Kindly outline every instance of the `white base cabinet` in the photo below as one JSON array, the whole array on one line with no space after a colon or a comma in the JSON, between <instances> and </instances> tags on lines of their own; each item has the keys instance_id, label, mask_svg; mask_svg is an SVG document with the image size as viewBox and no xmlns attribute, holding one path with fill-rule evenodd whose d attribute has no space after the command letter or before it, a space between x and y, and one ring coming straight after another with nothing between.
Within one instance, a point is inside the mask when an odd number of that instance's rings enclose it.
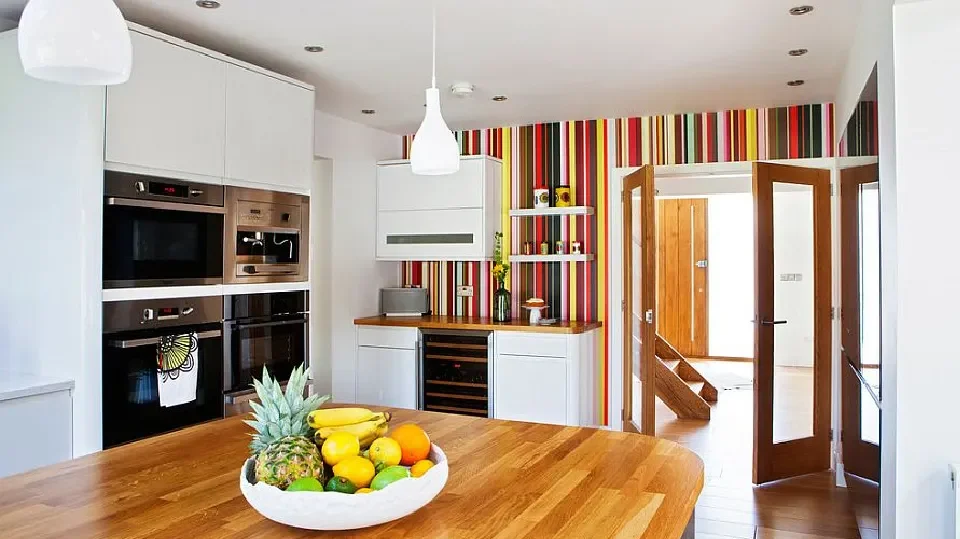
<instances>
[{"instance_id":1,"label":"white base cabinet","mask_svg":"<svg viewBox=\"0 0 960 539\"><path fill-rule=\"evenodd\" d=\"M418 353L419 331L414 328L357 327L357 402L361 404L410 409L417 409L418 401Z\"/></svg>"},{"instance_id":2,"label":"white base cabinet","mask_svg":"<svg viewBox=\"0 0 960 539\"><path fill-rule=\"evenodd\" d=\"M72 395L70 390L64 390L9 399L0 401L0 422L5 432L13 436L0 445L0 477L4 477L72 459Z\"/></svg>"},{"instance_id":3,"label":"white base cabinet","mask_svg":"<svg viewBox=\"0 0 960 539\"><path fill-rule=\"evenodd\" d=\"M518 332L495 332L494 345L493 416L498 419L576 426L592 426L601 423L597 418L597 398L596 386L598 366L595 352L596 330L581 334L560 335Z\"/></svg>"}]
</instances>

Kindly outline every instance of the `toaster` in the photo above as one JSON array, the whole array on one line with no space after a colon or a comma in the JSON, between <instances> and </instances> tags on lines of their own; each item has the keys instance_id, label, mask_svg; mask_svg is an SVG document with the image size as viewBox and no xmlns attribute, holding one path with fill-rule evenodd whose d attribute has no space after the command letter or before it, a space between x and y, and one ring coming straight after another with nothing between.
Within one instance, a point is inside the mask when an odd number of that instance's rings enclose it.
<instances>
[{"instance_id":1,"label":"toaster","mask_svg":"<svg viewBox=\"0 0 960 539\"><path fill-rule=\"evenodd\" d=\"M430 313L430 308L429 291L424 288L382 288L380 291L380 314L388 316L417 316Z\"/></svg>"}]
</instances>

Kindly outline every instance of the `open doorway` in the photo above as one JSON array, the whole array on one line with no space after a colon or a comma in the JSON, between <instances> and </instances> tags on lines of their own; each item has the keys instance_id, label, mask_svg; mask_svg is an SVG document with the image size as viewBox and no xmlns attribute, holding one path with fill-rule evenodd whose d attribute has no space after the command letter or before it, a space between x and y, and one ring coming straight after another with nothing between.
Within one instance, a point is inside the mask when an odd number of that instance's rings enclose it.
<instances>
[{"instance_id":1,"label":"open doorway","mask_svg":"<svg viewBox=\"0 0 960 539\"><path fill-rule=\"evenodd\" d=\"M839 455L832 432L839 415L839 392L831 396L834 380L839 387L839 321L833 320L832 305L838 304L839 286L834 290L834 275L838 270L831 203L831 176L840 177L836 160L824 159L790 165L760 164L759 176L750 164L656 167L654 182L655 232L647 238L636 216L622 226L622 236L611 235L613 245L626 238L633 263L643 260L646 252L656 252L653 265L639 270L621 259L610 264L631 275L635 285L622 297L614 288L611 300L625 299L624 325L630 323L629 335L612 324L611 335L633 341L623 350L638 360L621 367L632 383L623 388L631 394L631 419L653 416L652 427L640 431L676 441L700 454L706 465L706 507L698 510L698 531L728 535L733 528L755 532L766 519L765 499L804 492L795 500L800 506L824 497L836 502L829 525L822 527L824 514L809 513L810 526L790 521L803 533L823 532L836 537L858 537L862 514L869 514L877 493L856 483L848 490L837 490L831 457ZM710 419L682 418L665 394L660 374L670 371L706 402ZM727 506L720 498L739 489L750 494L749 510L740 515L719 511L717 528L699 526L701 518ZM698 336L696 309L707 312L704 329L707 354L687 357L658 333L673 331L676 339L695 347ZM653 267L655 278L688 287L691 293L681 297L656 283L653 305L641 301ZM664 309L678 308L682 303L695 315L670 320ZM644 207L644 195L635 192L629 197L632 207ZM653 369L644 374L644 352L654 354ZM717 390L713 402L702 392L710 384ZM674 248L656 245L674 233ZM642 408L654 393L652 415ZM658 260L664 252L682 262ZM671 308L661 298L672 293ZM652 336L645 335L646 326L657 329ZM740 352L714 353L716 349L736 350ZM705 295L700 307L696 293Z\"/></svg>"}]
</instances>

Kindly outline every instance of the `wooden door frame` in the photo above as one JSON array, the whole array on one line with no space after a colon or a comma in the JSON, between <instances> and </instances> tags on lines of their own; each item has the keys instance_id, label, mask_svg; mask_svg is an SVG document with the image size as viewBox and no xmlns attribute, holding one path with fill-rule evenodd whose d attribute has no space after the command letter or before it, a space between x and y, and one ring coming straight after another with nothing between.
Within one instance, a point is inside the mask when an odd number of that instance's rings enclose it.
<instances>
[{"instance_id":1,"label":"wooden door frame","mask_svg":"<svg viewBox=\"0 0 960 539\"><path fill-rule=\"evenodd\" d=\"M859 236L860 230L859 213L860 185L879 182L879 168L877 163L858 167L843 169L840 173L840 204L841 302L840 316L841 322L842 371L841 380L841 431L842 459L845 472L874 481L879 483L880 465L880 447L865 441L861 438L862 383L854 370L862 367L860 352L860 263ZM854 287L844 286L854 282Z\"/></svg>"},{"instance_id":2,"label":"wooden door frame","mask_svg":"<svg viewBox=\"0 0 960 539\"><path fill-rule=\"evenodd\" d=\"M755 323L753 479L757 484L829 469L831 456L831 409L832 329L831 312L832 298L831 171L768 163L753 163L753 179L755 230ZM814 268L814 369L813 436L774 444L773 438L774 364L773 360L774 326L759 323L774 320L773 191L773 182L807 185L813 186Z\"/></svg>"},{"instance_id":3,"label":"wooden door frame","mask_svg":"<svg viewBox=\"0 0 960 539\"><path fill-rule=\"evenodd\" d=\"M656 255L656 229L654 225L655 199L653 166L647 165L624 177L621 194L623 243L622 278L623 282L622 325L622 386L623 396L622 421L624 430L654 436L656 422L654 377L655 357L653 344L656 337L656 281L645 276L655 275ZM653 321L641 322L641 337L640 380L642 393L640 425L638 429L633 417L632 372L633 309L631 303L633 296L633 230L632 226L633 204L631 193L638 188L642 190L640 209L641 229L641 263L644 268L641 286L641 313L651 310L653 314Z\"/></svg>"}]
</instances>

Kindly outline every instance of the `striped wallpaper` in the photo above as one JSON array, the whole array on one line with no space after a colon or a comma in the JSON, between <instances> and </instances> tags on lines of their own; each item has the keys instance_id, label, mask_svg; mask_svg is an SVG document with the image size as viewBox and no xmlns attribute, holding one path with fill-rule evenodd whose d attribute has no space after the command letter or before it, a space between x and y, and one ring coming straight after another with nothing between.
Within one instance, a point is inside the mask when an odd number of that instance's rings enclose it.
<instances>
[{"instance_id":1,"label":"striped wallpaper","mask_svg":"<svg viewBox=\"0 0 960 539\"><path fill-rule=\"evenodd\" d=\"M798 158L832 157L834 112L832 103L777 108L736 110L705 113L561 122L457 132L462 155L489 155L503 160L503 210L532 207L532 191L535 186L569 186L575 205L595 206L595 216L579 217L504 218L504 245L514 254L521 253L525 242L563 242L581 241L583 252L595 255L595 261L586 263L513 263L507 285L512 292L514 316L523 316L518 304L530 297L541 297L551 306L550 315L572 320L609 320L607 270L609 246L607 220L608 179L613 168L649 164L680 164ZM401 264L401 284L429 287L433 311L437 314L488 316L492 309L493 282L490 262L406 262ZM600 416L596 418L598 424L609 424L607 375L609 348L609 329L605 324L597 346L600 365L598 388ZM474 298L456 298L457 285L474 285ZM403 158L408 158L413 136L403 138Z\"/></svg>"},{"instance_id":2,"label":"striped wallpaper","mask_svg":"<svg viewBox=\"0 0 960 539\"><path fill-rule=\"evenodd\" d=\"M879 128L878 124L879 114L877 101L860 101L847 124L839 145L839 155L843 157L874 156L879 156Z\"/></svg>"}]
</instances>

